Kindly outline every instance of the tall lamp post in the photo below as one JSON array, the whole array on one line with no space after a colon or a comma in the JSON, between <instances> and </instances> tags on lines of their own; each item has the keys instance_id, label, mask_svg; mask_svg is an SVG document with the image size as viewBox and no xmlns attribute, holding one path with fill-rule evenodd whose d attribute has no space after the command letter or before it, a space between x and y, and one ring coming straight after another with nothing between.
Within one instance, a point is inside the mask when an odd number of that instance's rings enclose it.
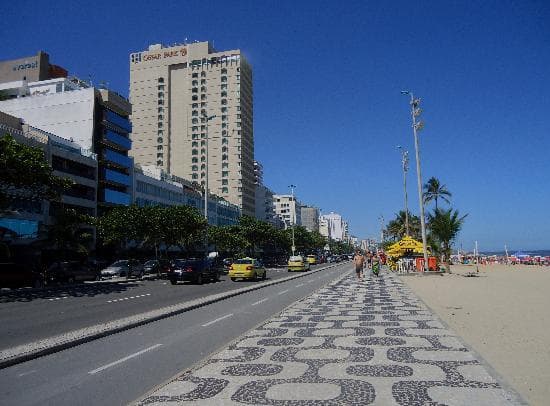
<instances>
[{"instance_id":1,"label":"tall lamp post","mask_svg":"<svg viewBox=\"0 0 550 406\"><path fill-rule=\"evenodd\" d=\"M384 219L383 215L380 215L378 219L380 220L380 248L382 251L383 246L384 232Z\"/></svg>"},{"instance_id":2,"label":"tall lamp post","mask_svg":"<svg viewBox=\"0 0 550 406\"><path fill-rule=\"evenodd\" d=\"M420 209L421 230L423 246L424 266L424 271L428 271L428 262L427 245L426 230L424 210L424 205L422 193L422 189L421 168L420 161L419 144L417 132L423 128L423 122L419 120L418 123L416 119L421 114L420 103L420 99L415 99L413 93L409 91L401 91L401 94L410 96L410 101L412 121L413 132L415 144L416 164L417 173L418 193Z\"/></svg>"},{"instance_id":3,"label":"tall lamp post","mask_svg":"<svg viewBox=\"0 0 550 406\"><path fill-rule=\"evenodd\" d=\"M294 210L293 208L293 218L291 218L291 222L292 222L291 226L292 238L292 248L291 246L292 252L293 257L295 253L295 242L294 225L296 221L296 207L294 195L294 190L296 186L292 184L288 186L291 188L291 193Z\"/></svg>"},{"instance_id":4,"label":"tall lamp post","mask_svg":"<svg viewBox=\"0 0 550 406\"><path fill-rule=\"evenodd\" d=\"M402 159L403 178L404 196L405 218L405 222L406 236L409 236L409 230L408 207L407 183L407 175L409 160L408 155L408 151L403 149L402 147L398 145L397 148L401 151Z\"/></svg>"},{"instance_id":5,"label":"tall lamp post","mask_svg":"<svg viewBox=\"0 0 550 406\"><path fill-rule=\"evenodd\" d=\"M203 114L202 118L206 121L206 136L205 143L206 157L205 164L206 168L205 175L204 200L204 216L208 223L208 199L209 177L209 151L208 147L209 135L209 121L215 118L217 115L208 116L207 114Z\"/></svg>"}]
</instances>

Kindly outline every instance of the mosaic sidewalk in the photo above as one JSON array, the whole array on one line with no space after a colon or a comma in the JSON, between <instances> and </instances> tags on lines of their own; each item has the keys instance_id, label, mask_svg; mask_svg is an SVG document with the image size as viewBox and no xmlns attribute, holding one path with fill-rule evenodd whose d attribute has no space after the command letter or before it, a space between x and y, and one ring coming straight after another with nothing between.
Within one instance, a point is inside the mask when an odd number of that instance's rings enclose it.
<instances>
[{"instance_id":1,"label":"mosaic sidewalk","mask_svg":"<svg viewBox=\"0 0 550 406\"><path fill-rule=\"evenodd\" d=\"M511 389L503 387L457 337L440 322L394 274L384 273L377 277L368 277L366 281L358 282L353 274L330 284L308 297L298 302L256 329L250 331L226 349L214 355L194 370L179 377L142 400L139 405L169 405L189 403L196 405L437 405L513 405L524 404Z\"/></svg>"}]
</instances>

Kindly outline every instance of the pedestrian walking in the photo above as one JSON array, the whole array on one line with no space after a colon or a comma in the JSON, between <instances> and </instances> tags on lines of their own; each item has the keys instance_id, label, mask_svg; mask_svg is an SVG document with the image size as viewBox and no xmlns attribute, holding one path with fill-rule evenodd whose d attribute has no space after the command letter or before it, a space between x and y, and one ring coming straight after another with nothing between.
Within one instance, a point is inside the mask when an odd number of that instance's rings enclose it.
<instances>
[{"instance_id":1,"label":"pedestrian walking","mask_svg":"<svg viewBox=\"0 0 550 406\"><path fill-rule=\"evenodd\" d=\"M377 255L373 257L372 262L372 272L375 276L379 276L380 266L380 260Z\"/></svg>"},{"instance_id":2,"label":"pedestrian walking","mask_svg":"<svg viewBox=\"0 0 550 406\"><path fill-rule=\"evenodd\" d=\"M363 275L364 257L358 249L356 252L353 260L358 281L363 279Z\"/></svg>"}]
</instances>

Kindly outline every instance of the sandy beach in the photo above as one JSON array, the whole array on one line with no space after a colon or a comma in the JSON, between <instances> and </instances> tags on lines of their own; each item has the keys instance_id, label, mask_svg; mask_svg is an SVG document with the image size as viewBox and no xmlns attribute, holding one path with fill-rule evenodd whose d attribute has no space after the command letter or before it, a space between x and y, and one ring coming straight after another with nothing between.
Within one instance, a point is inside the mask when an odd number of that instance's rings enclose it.
<instances>
[{"instance_id":1,"label":"sandy beach","mask_svg":"<svg viewBox=\"0 0 550 406\"><path fill-rule=\"evenodd\" d=\"M476 351L515 389L532 405L547 405L550 395L550 267L519 265L512 266L500 265L460 265L451 267L453 274L421 276L404 275L402 279L429 307ZM473 271L477 277L466 277Z\"/></svg>"}]
</instances>

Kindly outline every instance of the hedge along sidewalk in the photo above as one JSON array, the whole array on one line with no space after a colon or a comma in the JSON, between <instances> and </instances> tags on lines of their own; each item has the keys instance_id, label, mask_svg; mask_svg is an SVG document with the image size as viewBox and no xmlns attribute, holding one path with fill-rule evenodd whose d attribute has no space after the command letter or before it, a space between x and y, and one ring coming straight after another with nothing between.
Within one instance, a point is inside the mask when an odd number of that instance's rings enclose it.
<instances>
[{"instance_id":1,"label":"hedge along sidewalk","mask_svg":"<svg viewBox=\"0 0 550 406\"><path fill-rule=\"evenodd\" d=\"M207 296L193 300L169 306L143 313L87 327L39 340L0 351L0 369L4 368L47 355L110 335L182 313L213 303L242 294L302 277L334 267L339 265L335 264L310 271L268 282Z\"/></svg>"}]
</instances>

